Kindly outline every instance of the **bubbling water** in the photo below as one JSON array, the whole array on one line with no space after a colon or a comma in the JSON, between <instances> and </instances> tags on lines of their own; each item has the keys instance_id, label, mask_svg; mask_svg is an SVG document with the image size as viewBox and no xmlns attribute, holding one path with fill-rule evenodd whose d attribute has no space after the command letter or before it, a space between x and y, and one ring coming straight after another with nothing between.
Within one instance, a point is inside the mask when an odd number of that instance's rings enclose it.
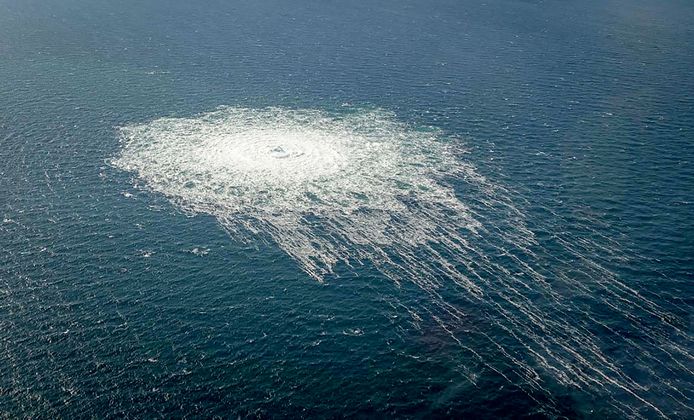
<instances>
[{"instance_id":1,"label":"bubbling water","mask_svg":"<svg viewBox=\"0 0 694 420\"><path fill-rule=\"evenodd\" d=\"M690 393L680 390L684 385L668 379L692 375L691 337L655 302L644 297L595 260L595 254L620 259L619 244L594 229L599 221L588 221L572 230L585 230L589 235L577 239L564 231L561 216L553 213L542 229L556 232L553 241L560 251L544 249L527 226L525 213L513 202L523 198L480 175L473 166L462 159L461 142L433 129L415 128L397 121L393 114L379 110L334 114L313 110L223 108L191 118L166 118L121 128L121 154L112 161L117 168L132 172L151 190L160 193L187 212L212 214L236 240L251 241L268 237L315 279L322 282L340 264L351 267L368 262L395 283L414 285L428 296L427 301L406 307L416 328L426 315L478 363L513 384L523 384L521 389L534 399L543 394L542 405L553 399L548 380L602 399L625 417L668 416L661 406L672 412L690 412ZM466 310L484 313L484 324L471 326ZM608 354L616 348L631 356L628 365ZM477 375L463 368L461 372L474 385ZM468 205L458 191L465 190ZM391 304L404 306L394 298Z\"/></svg>"},{"instance_id":2,"label":"bubbling water","mask_svg":"<svg viewBox=\"0 0 694 420\"><path fill-rule=\"evenodd\" d=\"M363 112L335 117L316 111L297 111L274 108L262 110L223 108L194 119L161 119L148 124L123 127L122 132L123 154L113 163L124 170L135 172L153 190L168 196L187 210L214 214L229 231L241 237L249 233L268 235L315 279L322 280L339 261L350 264L357 260L378 258L379 264L390 262L385 248L405 247L407 254L441 236L441 226L461 227L473 232L479 224L445 181L445 177L473 174L471 167L458 163L451 142L443 141L436 131L413 130L396 121L392 115L381 111ZM458 271L449 267L447 271L472 293L480 293L479 288ZM433 281L434 273L430 271L427 281ZM308 223L308 216L321 223ZM326 232L340 233L339 238Z\"/></svg>"}]
</instances>

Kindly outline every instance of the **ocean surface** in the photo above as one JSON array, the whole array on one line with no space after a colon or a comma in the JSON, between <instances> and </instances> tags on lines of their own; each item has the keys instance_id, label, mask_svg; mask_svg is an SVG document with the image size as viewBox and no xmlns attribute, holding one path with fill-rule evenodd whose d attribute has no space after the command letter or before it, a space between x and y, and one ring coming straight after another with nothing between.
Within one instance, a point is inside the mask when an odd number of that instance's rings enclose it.
<instances>
[{"instance_id":1,"label":"ocean surface","mask_svg":"<svg viewBox=\"0 0 694 420\"><path fill-rule=\"evenodd\" d=\"M327 417L482 418L694 418L694 2L683 0L440 0L318 1L0 0L0 418L266 418Z\"/></svg>"}]
</instances>

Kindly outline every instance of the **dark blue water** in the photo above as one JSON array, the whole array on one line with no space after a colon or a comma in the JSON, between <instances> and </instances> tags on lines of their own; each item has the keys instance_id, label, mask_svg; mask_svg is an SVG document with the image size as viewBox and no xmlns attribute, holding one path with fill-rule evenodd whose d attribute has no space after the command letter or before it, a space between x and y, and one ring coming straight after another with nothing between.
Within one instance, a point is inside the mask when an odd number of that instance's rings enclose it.
<instances>
[{"instance_id":1,"label":"dark blue water","mask_svg":"<svg viewBox=\"0 0 694 420\"><path fill-rule=\"evenodd\" d=\"M0 399L0 417L335 417L693 417L692 309L694 294L694 4L688 1L625 0L569 2L547 0L429 1L64 1L0 0ZM223 105L253 109L311 109L336 114L380 109L415 130L432 129L464 149L461 159L486 181L451 180L456 196L485 228L469 238L471 251L462 258L454 248L433 247L481 288L480 296L470 296L439 272L437 293L419 286L417 274L398 285L373 264L338 265L319 283L268 236L259 231L255 241L240 241L212 214L190 212L138 181L136 175L111 164L122 151L118 128L166 117L193 118ZM435 264L416 253L414 260Z\"/></svg>"}]
</instances>

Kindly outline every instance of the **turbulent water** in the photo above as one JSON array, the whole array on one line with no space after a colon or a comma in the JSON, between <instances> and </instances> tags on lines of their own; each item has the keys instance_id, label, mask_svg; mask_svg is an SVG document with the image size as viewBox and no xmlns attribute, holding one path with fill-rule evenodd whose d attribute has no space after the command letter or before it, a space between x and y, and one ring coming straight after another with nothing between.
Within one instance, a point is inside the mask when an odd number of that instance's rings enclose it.
<instances>
[{"instance_id":1,"label":"turbulent water","mask_svg":"<svg viewBox=\"0 0 694 420\"><path fill-rule=\"evenodd\" d=\"M596 251L623 258L610 240L577 242L561 241L562 253L573 260L572 272L544 264L538 257L538 244L526 224L526 215L515 206L508 190L485 179L464 158L461 141L434 129L413 127L399 122L393 114L381 110L329 113L313 110L224 108L192 118L165 118L120 128L122 152L112 164L137 175L135 185L163 194L186 212L212 214L235 240L252 241L268 237L313 278L322 282L338 263L348 266L371 264L397 284L410 281L427 293L427 300L407 309L415 322L427 316L483 365L499 373L511 384L521 381L532 391L543 391L548 379L606 397L622 415L635 416L648 411L666 417L659 407L667 397L682 410L691 410L689 397L679 389L687 384L664 380L674 372L683 378L693 374L690 336L668 311L630 287L591 257ZM495 351L494 358L465 344L471 334L483 335ZM503 342L483 326L469 326L468 310L486 314L482 323L508 334ZM668 340L670 344L654 350L624 331L638 331L652 341ZM629 366L615 360L604 349L615 346L632 355ZM496 213L493 220L475 212L465 203L472 198ZM495 367L498 351L513 369L503 373ZM467 194L456 194L452 185L465 183ZM443 297L439 290L445 287L450 295L451 285L455 296ZM599 315L584 307L604 307ZM628 327L613 328L615 321ZM609 339L596 337L607 332ZM474 375L466 375L475 384Z\"/></svg>"},{"instance_id":2,"label":"turbulent water","mask_svg":"<svg viewBox=\"0 0 694 420\"><path fill-rule=\"evenodd\" d=\"M315 111L275 109L259 110L224 108L193 119L161 119L145 125L127 126L122 129L123 154L113 162L117 167L137 173L146 186L169 197L186 210L212 214L234 235L269 236L309 274L320 281L338 263L359 263L368 258L396 280L412 278L425 284L436 284L436 273L448 274L471 292L479 294L479 287L439 256L432 244L459 248L468 246L464 236L456 231L466 227L471 233L479 223L446 182L446 177L465 175L479 179L469 165L458 164L450 140L443 138L435 130L413 130L383 111L359 112L338 116ZM420 251L441 262L436 269L418 262L414 255ZM387 254L392 250L402 263L394 262Z\"/></svg>"},{"instance_id":3,"label":"turbulent water","mask_svg":"<svg viewBox=\"0 0 694 420\"><path fill-rule=\"evenodd\" d=\"M694 147L694 2L681 0L587 0L579 2L520 0L237 1L129 0L0 0L0 418L648 418L694 419Z\"/></svg>"}]
</instances>

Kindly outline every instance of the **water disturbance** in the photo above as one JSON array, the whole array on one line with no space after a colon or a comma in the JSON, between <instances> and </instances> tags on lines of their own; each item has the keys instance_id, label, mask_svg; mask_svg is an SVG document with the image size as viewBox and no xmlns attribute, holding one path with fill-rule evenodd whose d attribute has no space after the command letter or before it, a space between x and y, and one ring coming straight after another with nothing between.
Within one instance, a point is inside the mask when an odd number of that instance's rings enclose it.
<instances>
[{"instance_id":1,"label":"water disturbance","mask_svg":"<svg viewBox=\"0 0 694 420\"><path fill-rule=\"evenodd\" d=\"M316 282L339 282L338 270L346 269L360 274L362 265L373 266L384 276L402 287L415 286L427 298L407 305L393 297L389 304L406 305L415 326L431 322L480 365L504 378L510 384L521 384L530 398L554 399L548 387L556 383L602 399L626 417L647 417L691 410L691 396L683 379L692 376L691 341L685 328L665 309L624 282L616 273L591 256L597 254L627 260L617 241L598 234L577 239L558 231L549 233L561 253L546 249L529 224L520 194L486 177L465 159L464 141L437 129L406 124L388 111L351 109L340 113L298 109L222 107L190 118L163 118L119 128L121 149L111 164L134 175L134 185L165 196L185 213L213 215L236 242L268 241L276 245ZM472 385L480 379L468 368L459 369ZM488 343L485 347L467 345L472 339Z\"/></svg>"}]
</instances>

